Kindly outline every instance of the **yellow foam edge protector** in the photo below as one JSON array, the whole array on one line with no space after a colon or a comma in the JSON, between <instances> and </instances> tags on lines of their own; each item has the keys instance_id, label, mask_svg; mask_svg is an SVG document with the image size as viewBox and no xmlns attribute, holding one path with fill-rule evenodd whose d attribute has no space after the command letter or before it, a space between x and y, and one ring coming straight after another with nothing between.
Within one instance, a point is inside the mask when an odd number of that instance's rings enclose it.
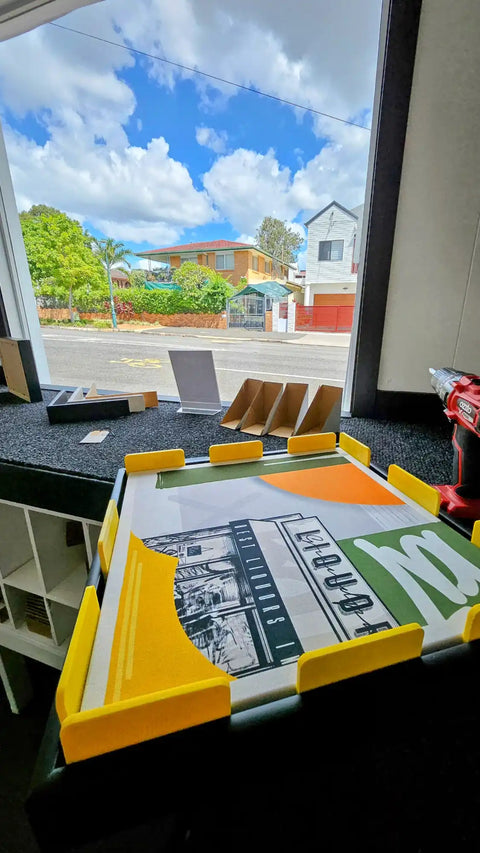
<instances>
[{"instance_id":1,"label":"yellow foam edge protector","mask_svg":"<svg viewBox=\"0 0 480 853\"><path fill-rule=\"evenodd\" d=\"M370 468L371 456L371 448L345 433L341 432L339 435L339 447L362 464Z\"/></svg>"},{"instance_id":2,"label":"yellow foam edge protector","mask_svg":"<svg viewBox=\"0 0 480 853\"><path fill-rule=\"evenodd\" d=\"M287 441L287 452L290 454L296 454L320 451L334 450L336 446L336 435L333 431L328 433L321 433L305 435L291 436Z\"/></svg>"},{"instance_id":3,"label":"yellow foam edge protector","mask_svg":"<svg viewBox=\"0 0 480 853\"><path fill-rule=\"evenodd\" d=\"M73 714L65 719L61 727L60 736L65 759L68 764L95 756L221 718L231 716L231 703L229 679L219 677L106 705L102 707Z\"/></svg>"},{"instance_id":4,"label":"yellow foam edge protector","mask_svg":"<svg viewBox=\"0 0 480 853\"><path fill-rule=\"evenodd\" d=\"M261 458L263 454L263 443L259 440L253 440L244 442L236 442L210 446L209 451L209 459L210 463L225 463L235 461L244 461Z\"/></svg>"},{"instance_id":5,"label":"yellow foam edge protector","mask_svg":"<svg viewBox=\"0 0 480 853\"><path fill-rule=\"evenodd\" d=\"M389 466L387 480L390 484L434 515L438 516L440 508L440 493L434 487L427 484L418 478L396 465L393 464Z\"/></svg>"},{"instance_id":6,"label":"yellow foam edge protector","mask_svg":"<svg viewBox=\"0 0 480 853\"><path fill-rule=\"evenodd\" d=\"M480 604L476 604L471 607L468 612L466 617L464 629L462 635L462 640L466 643L480 639Z\"/></svg>"},{"instance_id":7,"label":"yellow foam edge protector","mask_svg":"<svg viewBox=\"0 0 480 853\"><path fill-rule=\"evenodd\" d=\"M108 504L102 525L97 545L101 569L105 577L108 573L119 523L119 518L117 506L115 500L111 499Z\"/></svg>"},{"instance_id":8,"label":"yellow foam edge protector","mask_svg":"<svg viewBox=\"0 0 480 853\"><path fill-rule=\"evenodd\" d=\"M478 547L480 547L480 519L474 522L472 532L471 538L471 542Z\"/></svg>"},{"instance_id":9,"label":"yellow foam edge protector","mask_svg":"<svg viewBox=\"0 0 480 853\"><path fill-rule=\"evenodd\" d=\"M185 466L185 456L183 448L165 450L127 454L124 458L125 469L128 474L153 470L159 471L166 469L173 469Z\"/></svg>"},{"instance_id":10,"label":"yellow foam edge protector","mask_svg":"<svg viewBox=\"0 0 480 853\"><path fill-rule=\"evenodd\" d=\"M298 660L297 671L297 692L302 693L310 690L421 656L424 631L416 622L367 636L350 640L318 650L304 653Z\"/></svg>"},{"instance_id":11,"label":"yellow foam edge protector","mask_svg":"<svg viewBox=\"0 0 480 853\"><path fill-rule=\"evenodd\" d=\"M69 716L78 712L80 708L91 655L99 618L100 610L95 586L89 586L85 589L66 657L57 687L55 701L57 714L61 723Z\"/></svg>"}]
</instances>

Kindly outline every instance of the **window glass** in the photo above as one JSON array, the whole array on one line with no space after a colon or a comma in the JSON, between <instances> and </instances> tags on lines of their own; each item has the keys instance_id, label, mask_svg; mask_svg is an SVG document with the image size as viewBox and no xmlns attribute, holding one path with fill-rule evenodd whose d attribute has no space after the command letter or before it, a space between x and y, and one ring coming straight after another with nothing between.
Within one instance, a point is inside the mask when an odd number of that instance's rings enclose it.
<instances>
[{"instance_id":1,"label":"window glass","mask_svg":"<svg viewBox=\"0 0 480 853\"><path fill-rule=\"evenodd\" d=\"M234 258L233 254L229 254L216 254L216 269L221 270L234 269Z\"/></svg>"},{"instance_id":2,"label":"window glass","mask_svg":"<svg viewBox=\"0 0 480 853\"><path fill-rule=\"evenodd\" d=\"M256 255L252 256L252 269L256 271L258 271L258 256L254 256Z\"/></svg>"},{"instance_id":3,"label":"window glass","mask_svg":"<svg viewBox=\"0 0 480 853\"><path fill-rule=\"evenodd\" d=\"M334 240L332 241L319 241L319 248L318 261L339 261L343 259L343 250L344 240Z\"/></svg>"}]
</instances>

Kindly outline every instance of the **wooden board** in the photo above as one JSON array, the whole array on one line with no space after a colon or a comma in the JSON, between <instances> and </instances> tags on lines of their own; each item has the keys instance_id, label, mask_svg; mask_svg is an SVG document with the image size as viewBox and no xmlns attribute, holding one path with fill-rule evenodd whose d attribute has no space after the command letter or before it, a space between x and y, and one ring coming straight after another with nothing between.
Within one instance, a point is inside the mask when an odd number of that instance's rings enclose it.
<instances>
[{"instance_id":1,"label":"wooden board","mask_svg":"<svg viewBox=\"0 0 480 853\"><path fill-rule=\"evenodd\" d=\"M10 392L28 402L39 402L43 399L35 363L31 341L7 337L0 339L0 359L6 384Z\"/></svg>"}]
</instances>

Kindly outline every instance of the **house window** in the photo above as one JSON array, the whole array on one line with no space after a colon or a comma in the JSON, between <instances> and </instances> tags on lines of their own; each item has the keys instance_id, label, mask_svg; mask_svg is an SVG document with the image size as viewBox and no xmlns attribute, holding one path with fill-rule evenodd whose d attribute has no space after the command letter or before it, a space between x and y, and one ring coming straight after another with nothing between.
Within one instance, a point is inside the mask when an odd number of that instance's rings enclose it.
<instances>
[{"instance_id":1,"label":"house window","mask_svg":"<svg viewBox=\"0 0 480 853\"><path fill-rule=\"evenodd\" d=\"M252 256L252 269L256 271L258 271L258 256L254 256L256 255Z\"/></svg>"},{"instance_id":2,"label":"house window","mask_svg":"<svg viewBox=\"0 0 480 853\"><path fill-rule=\"evenodd\" d=\"M271 274L271 261L269 261L265 260L265 273Z\"/></svg>"},{"instance_id":3,"label":"house window","mask_svg":"<svg viewBox=\"0 0 480 853\"><path fill-rule=\"evenodd\" d=\"M319 248L318 261L339 261L343 260L343 250L344 240L333 240L331 241L319 241Z\"/></svg>"},{"instance_id":4,"label":"house window","mask_svg":"<svg viewBox=\"0 0 480 853\"><path fill-rule=\"evenodd\" d=\"M234 258L233 253L227 254L220 254L216 253L216 270L234 270Z\"/></svg>"},{"instance_id":5,"label":"house window","mask_svg":"<svg viewBox=\"0 0 480 853\"><path fill-rule=\"evenodd\" d=\"M180 259L180 265L182 265L186 262L192 261L190 256L181 256Z\"/></svg>"}]
</instances>

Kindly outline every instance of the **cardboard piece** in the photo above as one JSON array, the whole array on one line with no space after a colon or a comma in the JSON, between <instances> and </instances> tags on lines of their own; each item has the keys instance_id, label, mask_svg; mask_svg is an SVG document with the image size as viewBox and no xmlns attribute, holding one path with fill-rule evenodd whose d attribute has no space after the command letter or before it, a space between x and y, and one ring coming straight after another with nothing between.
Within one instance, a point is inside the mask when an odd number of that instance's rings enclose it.
<instances>
[{"instance_id":1,"label":"cardboard piece","mask_svg":"<svg viewBox=\"0 0 480 853\"><path fill-rule=\"evenodd\" d=\"M115 399L129 397L140 394L144 397L145 404L145 408L149 408L158 407L158 396L157 391L150 391L117 393L99 394L97 390L96 386L93 382L90 388L85 395L85 399L89 399L93 400L98 399Z\"/></svg>"},{"instance_id":2,"label":"cardboard piece","mask_svg":"<svg viewBox=\"0 0 480 853\"><path fill-rule=\"evenodd\" d=\"M177 413L213 415L221 411L221 404L212 352L208 350L171 350L169 355L180 398L181 405Z\"/></svg>"},{"instance_id":3,"label":"cardboard piece","mask_svg":"<svg viewBox=\"0 0 480 853\"><path fill-rule=\"evenodd\" d=\"M301 423L308 409L308 383L287 383L284 389L274 415L271 421L268 434L284 438L288 438L294 435L295 431Z\"/></svg>"},{"instance_id":4,"label":"cardboard piece","mask_svg":"<svg viewBox=\"0 0 480 853\"><path fill-rule=\"evenodd\" d=\"M255 435L263 435L268 433L270 425L281 397L283 389L283 383L265 381L246 413L239 431Z\"/></svg>"},{"instance_id":5,"label":"cardboard piece","mask_svg":"<svg viewBox=\"0 0 480 853\"><path fill-rule=\"evenodd\" d=\"M332 432L339 433L340 429L341 405L343 390L341 387L325 385L321 385L317 390L311 403L303 419L295 431L293 435L302 435L326 432Z\"/></svg>"},{"instance_id":6,"label":"cardboard piece","mask_svg":"<svg viewBox=\"0 0 480 853\"><path fill-rule=\"evenodd\" d=\"M32 349L31 341L9 337L0 338L0 358L5 381L10 392L28 402L39 402L43 399Z\"/></svg>"},{"instance_id":7,"label":"cardboard piece","mask_svg":"<svg viewBox=\"0 0 480 853\"><path fill-rule=\"evenodd\" d=\"M61 390L47 406L47 415L51 424L68 423L83 421L93 421L121 417L136 412L145 410L145 402L142 394L132 395L125 397L115 397L103 399L86 400L88 399L70 401L68 392Z\"/></svg>"},{"instance_id":8,"label":"cardboard piece","mask_svg":"<svg viewBox=\"0 0 480 853\"><path fill-rule=\"evenodd\" d=\"M246 414L255 397L259 392L263 384L263 380L248 378L243 382L241 387L221 421L220 425L230 429L239 429L242 421Z\"/></svg>"}]
</instances>

